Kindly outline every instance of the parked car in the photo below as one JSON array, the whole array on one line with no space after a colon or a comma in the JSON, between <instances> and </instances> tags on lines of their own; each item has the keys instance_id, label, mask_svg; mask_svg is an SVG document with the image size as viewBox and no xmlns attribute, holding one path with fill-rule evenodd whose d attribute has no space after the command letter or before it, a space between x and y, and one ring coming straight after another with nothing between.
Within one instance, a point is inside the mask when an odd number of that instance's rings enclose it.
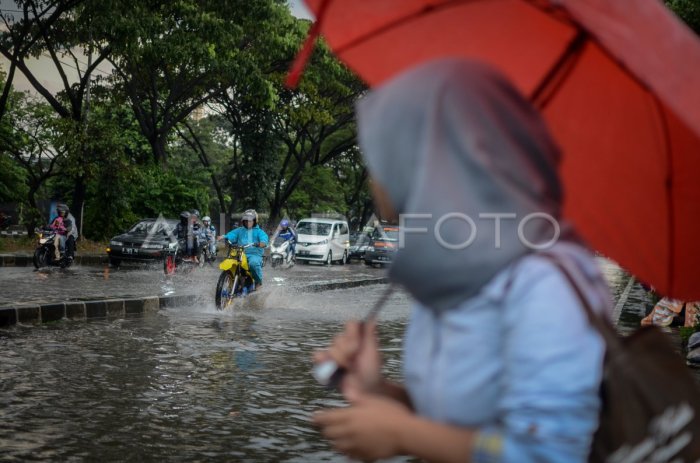
<instances>
[{"instance_id":1,"label":"parked car","mask_svg":"<svg viewBox=\"0 0 700 463\"><path fill-rule=\"evenodd\" d=\"M303 263L307 263L312 261L325 263L329 265L333 262L345 264L348 258L349 236L349 228L347 222L342 220L319 218L309 218L298 221L296 228L297 235L296 260Z\"/></svg>"},{"instance_id":2,"label":"parked car","mask_svg":"<svg viewBox=\"0 0 700 463\"><path fill-rule=\"evenodd\" d=\"M368 265L373 265L377 264L382 265L390 264L392 262L394 255L398 249L399 231L399 226L382 224L375 227L374 231L372 232L371 239L364 256L364 262Z\"/></svg>"},{"instance_id":3,"label":"parked car","mask_svg":"<svg viewBox=\"0 0 700 463\"><path fill-rule=\"evenodd\" d=\"M354 259L363 260L366 251L370 243L371 239L370 235L365 232L358 232L351 235L350 240L350 246L348 250L348 259L350 260Z\"/></svg>"},{"instance_id":4,"label":"parked car","mask_svg":"<svg viewBox=\"0 0 700 463\"><path fill-rule=\"evenodd\" d=\"M141 220L133 226L125 233L113 237L107 250L110 264L118 267L122 261L147 262L163 259L170 246L175 246L177 241L173 234L178 222L176 219L156 219L151 218Z\"/></svg>"}]
</instances>

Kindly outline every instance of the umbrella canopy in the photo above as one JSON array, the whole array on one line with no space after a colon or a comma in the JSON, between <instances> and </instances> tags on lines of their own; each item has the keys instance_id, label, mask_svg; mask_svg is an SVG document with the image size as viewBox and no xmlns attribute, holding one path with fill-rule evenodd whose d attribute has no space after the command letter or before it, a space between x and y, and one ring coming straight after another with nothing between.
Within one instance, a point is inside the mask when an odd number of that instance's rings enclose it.
<instances>
[{"instance_id":1,"label":"umbrella canopy","mask_svg":"<svg viewBox=\"0 0 700 463\"><path fill-rule=\"evenodd\" d=\"M318 19L313 30L322 33L337 55L373 87L409 68L435 58L451 56L481 59L499 69L541 110L563 152L561 174L566 191L565 213L592 246L665 294L690 301L700 298L700 42L659 0L636 0L632 3L606 0L305 0Z\"/></svg>"}]
</instances>

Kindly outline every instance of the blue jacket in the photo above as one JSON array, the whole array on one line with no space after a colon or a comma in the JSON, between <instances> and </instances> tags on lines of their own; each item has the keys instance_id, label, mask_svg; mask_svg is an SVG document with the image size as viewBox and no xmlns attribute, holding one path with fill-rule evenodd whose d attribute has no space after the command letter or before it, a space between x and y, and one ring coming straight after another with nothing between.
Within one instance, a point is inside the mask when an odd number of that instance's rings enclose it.
<instances>
[{"instance_id":1,"label":"blue jacket","mask_svg":"<svg viewBox=\"0 0 700 463\"><path fill-rule=\"evenodd\" d=\"M284 239L285 240L291 240L296 241L296 234L291 228L287 228L287 230L278 234L278 236Z\"/></svg>"},{"instance_id":2,"label":"blue jacket","mask_svg":"<svg viewBox=\"0 0 700 463\"><path fill-rule=\"evenodd\" d=\"M244 246L250 243L256 244L259 243L264 243L267 245L269 241L267 234L257 225L250 229L250 230L244 227L239 227L228 232L225 236L225 238L234 244ZM253 255L262 257L264 253L264 248L255 246L253 247L246 248L245 253L249 256Z\"/></svg>"}]
</instances>

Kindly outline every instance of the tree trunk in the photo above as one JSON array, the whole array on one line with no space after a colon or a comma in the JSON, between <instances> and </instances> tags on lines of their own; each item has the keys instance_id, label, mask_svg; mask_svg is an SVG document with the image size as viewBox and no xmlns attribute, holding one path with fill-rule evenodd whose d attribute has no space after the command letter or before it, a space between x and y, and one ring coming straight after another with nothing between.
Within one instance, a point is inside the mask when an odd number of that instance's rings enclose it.
<instances>
[{"instance_id":1,"label":"tree trunk","mask_svg":"<svg viewBox=\"0 0 700 463\"><path fill-rule=\"evenodd\" d=\"M281 214L281 205L278 201L274 201L270 207L270 211L268 221L268 227L272 227L276 225Z\"/></svg>"},{"instance_id":2,"label":"tree trunk","mask_svg":"<svg viewBox=\"0 0 700 463\"><path fill-rule=\"evenodd\" d=\"M71 213L75 218L76 222L75 226L79 233L81 232L81 226L83 218L81 214L83 210L83 205L85 201L87 186L86 180L84 175L79 175L74 179L75 183L73 197L73 201L71 207ZM82 233L78 237L82 239Z\"/></svg>"},{"instance_id":3,"label":"tree trunk","mask_svg":"<svg viewBox=\"0 0 700 463\"><path fill-rule=\"evenodd\" d=\"M39 220L41 216L40 212L36 204L36 200L35 195L38 190L40 185L30 185L27 197L27 201L30 209L27 214L24 214L25 225L27 230L28 236L33 236Z\"/></svg>"},{"instance_id":4,"label":"tree trunk","mask_svg":"<svg viewBox=\"0 0 700 463\"><path fill-rule=\"evenodd\" d=\"M160 134L155 134L153 139L150 140L151 147L155 158L157 162L161 163L163 166L167 166L166 138L159 135Z\"/></svg>"}]
</instances>

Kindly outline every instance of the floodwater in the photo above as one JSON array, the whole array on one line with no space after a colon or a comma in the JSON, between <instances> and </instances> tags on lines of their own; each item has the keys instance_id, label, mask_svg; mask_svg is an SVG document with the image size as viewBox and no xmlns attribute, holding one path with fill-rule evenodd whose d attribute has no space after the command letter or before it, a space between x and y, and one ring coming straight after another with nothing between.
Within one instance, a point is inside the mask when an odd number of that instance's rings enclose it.
<instances>
[{"instance_id":1,"label":"floodwater","mask_svg":"<svg viewBox=\"0 0 700 463\"><path fill-rule=\"evenodd\" d=\"M30 267L0 267L0 306L10 306L18 304L151 296L162 296L176 294L198 294L213 298L217 279L220 273L217 266L206 266L188 273L179 273L171 277L166 277L162 270L162 264L138 265L124 265L117 269L106 266L73 266L67 269L52 267L35 271ZM301 289L304 285L383 277L385 273L383 269L377 269L358 264L325 266L313 264L314 265L298 265L290 269L273 269L269 266L265 266L265 281L274 286L285 286Z\"/></svg>"},{"instance_id":2,"label":"floodwater","mask_svg":"<svg viewBox=\"0 0 700 463\"><path fill-rule=\"evenodd\" d=\"M368 287L307 294L271 287L265 300L252 307L240 307L232 313L216 312L212 304L174 309L135 318L81 322L63 321L38 327L15 327L0 331L0 461L347 461L333 452L310 422L310 415L319 408L342 405L339 395L317 386L310 373L312 351L324 347L347 319L362 317L386 287L382 284ZM381 316L381 338L388 374L398 378L400 346L409 306L406 296L398 292L389 301Z\"/></svg>"},{"instance_id":3,"label":"floodwater","mask_svg":"<svg viewBox=\"0 0 700 463\"><path fill-rule=\"evenodd\" d=\"M346 320L362 318L386 288L384 284L311 294L294 289L294 282L343 279L354 272L371 272L363 266L322 268L298 267L288 272L267 272L267 291L230 312L216 312L210 298L212 279L190 280L147 277L147 270L117 271L100 281L98 269L74 270L89 285L88 296L113 289L104 281L132 280L134 293L155 288L165 293L190 283L189 290L203 293L200 305L165 310L153 314L117 320L63 321L36 326L16 326L0 331L0 461L226 461L267 462L348 461L330 448L310 422L310 415L319 408L344 405L340 396L317 385L310 374L312 352L325 346ZM399 291L390 298L380 316L380 337L388 376L399 379L401 339L408 319L409 299ZM623 331L636 327L645 309L646 295L633 283L618 327ZM610 265L603 267L617 301L626 290L630 277ZM43 279L52 285L64 274L48 273Z\"/></svg>"}]
</instances>

